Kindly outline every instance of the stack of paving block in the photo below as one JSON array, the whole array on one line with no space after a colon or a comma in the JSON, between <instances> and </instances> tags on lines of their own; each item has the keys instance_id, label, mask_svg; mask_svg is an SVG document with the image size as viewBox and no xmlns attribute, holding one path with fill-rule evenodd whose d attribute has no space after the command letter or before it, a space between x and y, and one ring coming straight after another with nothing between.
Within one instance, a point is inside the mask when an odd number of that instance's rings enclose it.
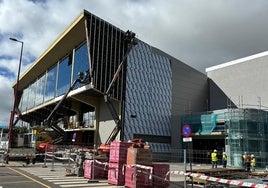
<instances>
[{"instance_id":1,"label":"stack of paving block","mask_svg":"<svg viewBox=\"0 0 268 188\"><path fill-rule=\"evenodd\" d=\"M88 179L107 179L108 171L108 163L103 161L95 160L85 160L84 165L84 177Z\"/></svg>"},{"instance_id":2,"label":"stack of paving block","mask_svg":"<svg viewBox=\"0 0 268 188\"><path fill-rule=\"evenodd\" d=\"M117 141L115 141L110 144L109 164L108 177L108 183L111 184L119 186L123 186L125 183L125 171L124 173L125 167L127 156L127 152L129 147L133 145L132 144L131 142Z\"/></svg>"},{"instance_id":3,"label":"stack of paving block","mask_svg":"<svg viewBox=\"0 0 268 188\"><path fill-rule=\"evenodd\" d=\"M152 163L152 151L148 145L145 145L143 141L139 140L136 141L135 140L133 146L128 148L127 156L127 160L125 174L125 186L128 187L132 188L139 187L152 187L152 182L153 184L152 177L153 170Z\"/></svg>"}]
</instances>

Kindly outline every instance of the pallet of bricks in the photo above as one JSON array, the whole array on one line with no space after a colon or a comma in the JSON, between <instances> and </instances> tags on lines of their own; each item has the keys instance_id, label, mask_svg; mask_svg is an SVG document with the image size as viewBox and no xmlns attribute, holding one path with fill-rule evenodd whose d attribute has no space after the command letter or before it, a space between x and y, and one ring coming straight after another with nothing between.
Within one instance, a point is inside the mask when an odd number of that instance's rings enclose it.
<instances>
[{"instance_id":1,"label":"pallet of bricks","mask_svg":"<svg viewBox=\"0 0 268 188\"><path fill-rule=\"evenodd\" d=\"M84 161L84 178L92 180L97 179L107 179L108 175L108 163L103 160L94 160L88 159Z\"/></svg>"},{"instance_id":2,"label":"pallet of bricks","mask_svg":"<svg viewBox=\"0 0 268 188\"><path fill-rule=\"evenodd\" d=\"M108 176L108 183L119 186L123 186L131 188L140 187L169 187L165 180L166 174L169 170L169 165L163 164L152 164L152 151L148 145L144 145L143 141L139 139L135 139L130 142L112 142L110 148L110 154Z\"/></svg>"}]
</instances>

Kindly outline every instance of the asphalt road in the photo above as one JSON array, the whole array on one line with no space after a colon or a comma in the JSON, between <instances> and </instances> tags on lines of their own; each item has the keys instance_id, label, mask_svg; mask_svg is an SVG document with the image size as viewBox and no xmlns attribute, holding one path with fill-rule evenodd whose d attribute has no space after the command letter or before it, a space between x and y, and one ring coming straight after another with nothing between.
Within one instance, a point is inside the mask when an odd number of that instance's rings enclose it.
<instances>
[{"instance_id":1,"label":"asphalt road","mask_svg":"<svg viewBox=\"0 0 268 188\"><path fill-rule=\"evenodd\" d=\"M24 188L22 187L29 188L57 188L60 187L56 185L44 180L39 178L20 170L16 167L6 166L7 167L2 166L1 168L0 166L0 188Z\"/></svg>"},{"instance_id":2,"label":"asphalt road","mask_svg":"<svg viewBox=\"0 0 268 188\"><path fill-rule=\"evenodd\" d=\"M9 165L0 166L0 188L47 188L51 187L52 188L77 188L94 187L103 188L114 188L125 187L112 185L107 183L107 180L94 181L83 178L85 177L71 176L66 176L66 167L70 167L68 163L62 163L56 162L53 166L51 162L46 162L46 168L44 168L45 163L39 163L27 165L22 162L13 162L11 161ZM171 180L169 188L174 188L183 187L184 182L184 176L179 176L175 174L170 174L170 180ZM182 164L170 164L170 170L182 170L185 166ZM195 167L199 168L198 166Z\"/></svg>"}]
</instances>

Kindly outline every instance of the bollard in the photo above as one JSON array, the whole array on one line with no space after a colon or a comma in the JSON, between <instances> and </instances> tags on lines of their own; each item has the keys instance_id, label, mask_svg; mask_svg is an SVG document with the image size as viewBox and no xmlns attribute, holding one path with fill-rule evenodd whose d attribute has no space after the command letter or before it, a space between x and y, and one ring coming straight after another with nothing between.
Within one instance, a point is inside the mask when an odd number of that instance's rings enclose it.
<instances>
[{"instance_id":1,"label":"bollard","mask_svg":"<svg viewBox=\"0 0 268 188\"><path fill-rule=\"evenodd\" d=\"M45 152L44 156L45 154L44 159L44 165L41 167L46 168L47 168L46 162L47 150L47 145L45 148Z\"/></svg>"},{"instance_id":2,"label":"bollard","mask_svg":"<svg viewBox=\"0 0 268 188\"><path fill-rule=\"evenodd\" d=\"M52 160L51 171L55 171L54 166L54 157L55 159L54 152L54 145L52 145Z\"/></svg>"}]
</instances>

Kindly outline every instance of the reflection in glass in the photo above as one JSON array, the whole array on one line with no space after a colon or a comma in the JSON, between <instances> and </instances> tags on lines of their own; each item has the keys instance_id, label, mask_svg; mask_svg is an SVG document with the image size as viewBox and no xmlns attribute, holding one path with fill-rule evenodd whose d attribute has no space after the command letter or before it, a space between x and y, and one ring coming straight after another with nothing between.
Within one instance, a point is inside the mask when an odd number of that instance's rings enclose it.
<instances>
[{"instance_id":1,"label":"reflection in glass","mask_svg":"<svg viewBox=\"0 0 268 188\"><path fill-rule=\"evenodd\" d=\"M35 105L38 105L42 103L44 98L44 94L45 82L45 73L43 76L36 81L36 94L35 101Z\"/></svg>"},{"instance_id":2,"label":"reflection in glass","mask_svg":"<svg viewBox=\"0 0 268 188\"><path fill-rule=\"evenodd\" d=\"M80 72L84 72L88 70L89 70L88 54L87 43L84 43L82 46L77 49L76 49L74 57L74 61L73 76L73 81L78 78L78 73ZM77 84L75 88L81 87L83 85L79 83L80 84Z\"/></svg>"},{"instance_id":3,"label":"reflection in glass","mask_svg":"<svg viewBox=\"0 0 268 188\"><path fill-rule=\"evenodd\" d=\"M83 126L85 127L89 127L93 128L94 126L95 115L95 111L93 112L87 112L83 114Z\"/></svg>"},{"instance_id":4,"label":"reflection in glass","mask_svg":"<svg viewBox=\"0 0 268 188\"><path fill-rule=\"evenodd\" d=\"M56 81L57 67L58 66L55 66L47 72L47 76L45 88L45 99L43 100L47 101L53 98L54 98L55 94Z\"/></svg>"},{"instance_id":5,"label":"reflection in glass","mask_svg":"<svg viewBox=\"0 0 268 188\"><path fill-rule=\"evenodd\" d=\"M26 103L28 103L28 99L29 91L28 87L24 89L23 92L22 97L20 103L20 110L22 111L26 111L27 109L28 104Z\"/></svg>"},{"instance_id":6,"label":"reflection in glass","mask_svg":"<svg viewBox=\"0 0 268 188\"><path fill-rule=\"evenodd\" d=\"M57 90L57 96L64 94L68 89L70 85L72 62L72 55L68 56L61 61L59 65L58 77Z\"/></svg>"},{"instance_id":7,"label":"reflection in glass","mask_svg":"<svg viewBox=\"0 0 268 188\"><path fill-rule=\"evenodd\" d=\"M36 84L37 83L34 83L30 85L29 88L28 103L28 109L33 108L35 103L35 92L36 86L35 88Z\"/></svg>"}]
</instances>

